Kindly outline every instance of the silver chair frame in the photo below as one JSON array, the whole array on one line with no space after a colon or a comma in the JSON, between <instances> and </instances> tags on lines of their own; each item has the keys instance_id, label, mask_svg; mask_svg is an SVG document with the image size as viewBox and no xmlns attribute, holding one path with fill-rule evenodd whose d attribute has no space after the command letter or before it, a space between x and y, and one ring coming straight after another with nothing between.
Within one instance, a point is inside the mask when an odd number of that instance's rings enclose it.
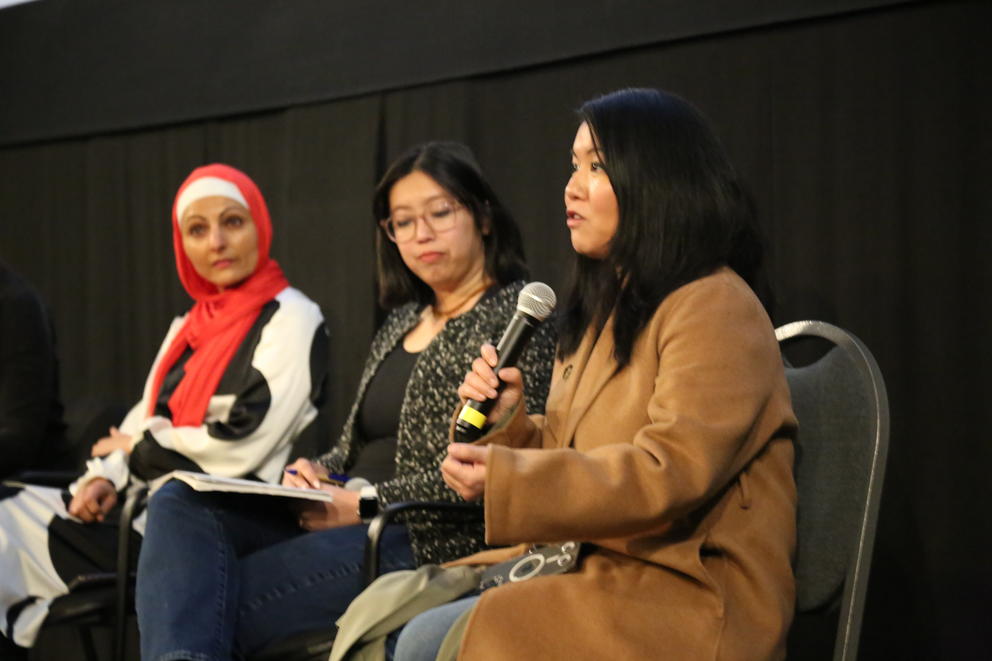
<instances>
[{"instance_id":1,"label":"silver chair frame","mask_svg":"<svg viewBox=\"0 0 992 661\"><path fill-rule=\"evenodd\" d=\"M876 422L867 483L865 504L858 527L857 543L849 563L841 599L839 619L834 649L834 660L853 661L857 658L861 627L876 529L889 442L889 410L887 393L880 369L872 354L861 340L846 330L822 321L805 320L785 324L774 331L780 343L800 337L816 337L828 340L858 360L865 370L874 400ZM800 419L800 435L802 426Z\"/></svg>"}]
</instances>

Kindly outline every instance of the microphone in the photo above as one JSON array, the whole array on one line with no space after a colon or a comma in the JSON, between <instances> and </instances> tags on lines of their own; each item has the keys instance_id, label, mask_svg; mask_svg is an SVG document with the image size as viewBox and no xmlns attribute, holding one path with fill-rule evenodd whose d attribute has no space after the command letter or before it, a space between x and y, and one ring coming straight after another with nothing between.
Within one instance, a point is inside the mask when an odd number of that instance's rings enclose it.
<instances>
[{"instance_id":1,"label":"microphone","mask_svg":"<svg viewBox=\"0 0 992 661\"><path fill-rule=\"evenodd\" d=\"M533 282L526 285L519 294L516 311L497 346L498 362L495 368L497 375L502 368L514 366L525 348L527 343L537 328L552 312L556 304L555 292L546 284L539 282ZM460 412L455 425L455 440L461 442L469 442L481 437L487 416L496 402L495 398L482 401L468 400ZM501 380L497 387L497 393L503 388Z\"/></svg>"}]
</instances>

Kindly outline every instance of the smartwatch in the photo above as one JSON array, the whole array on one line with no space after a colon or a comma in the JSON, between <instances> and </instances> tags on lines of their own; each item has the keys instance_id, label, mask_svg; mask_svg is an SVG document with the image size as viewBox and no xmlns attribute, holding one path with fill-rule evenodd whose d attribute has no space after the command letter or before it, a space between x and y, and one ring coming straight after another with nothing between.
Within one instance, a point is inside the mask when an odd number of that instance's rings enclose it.
<instances>
[{"instance_id":1,"label":"smartwatch","mask_svg":"<svg viewBox=\"0 0 992 661\"><path fill-rule=\"evenodd\" d=\"M372 485L367 485L362 487L359 493L359 500L358 513L360 520L364 523L369 523L379 512L379 501L376 487Z\"/></svg>"}]
</instances>

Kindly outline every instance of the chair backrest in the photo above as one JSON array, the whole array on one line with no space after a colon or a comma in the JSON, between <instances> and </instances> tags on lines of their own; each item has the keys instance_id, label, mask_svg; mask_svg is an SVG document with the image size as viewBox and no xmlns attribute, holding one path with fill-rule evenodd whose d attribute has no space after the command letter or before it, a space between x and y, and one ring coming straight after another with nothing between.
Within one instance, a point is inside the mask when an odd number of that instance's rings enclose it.
<instances>
[{"instance_id":1,"label":"chair backrest","mask_svg":"<svg viewBox=\"0 0 992 661\"><path fill-rule=\"evenodd\" d=\"M818 337L832 345L820 358L805 366L791 366L786 358L786 372L799 425L795 471L798 493L798 543L795 567L798 614L839 609L833 659L856 660L888 445L889 417L887 394L881 372L867 347L854 335L838 327L819 321L797 321L776 329L776 335L782 347L801 337Z\"/></svg>"}]
</instances>

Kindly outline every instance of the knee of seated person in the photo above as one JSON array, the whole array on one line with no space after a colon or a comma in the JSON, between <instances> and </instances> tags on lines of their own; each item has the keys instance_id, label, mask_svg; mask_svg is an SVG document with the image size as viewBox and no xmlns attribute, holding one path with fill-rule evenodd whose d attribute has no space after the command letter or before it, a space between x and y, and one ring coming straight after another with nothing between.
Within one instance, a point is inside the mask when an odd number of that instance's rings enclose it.
<instances>
[{"instance_id":1,"label":"knee of seated person","mask_svg":"<svg viewBox=\"0 0 992 661\"><path fill-rule=\"evenodd\" d=\"M154 492L148 503L149 516L156 512L164 512L176 510L183 510L191 505L196 504L200 499L200 494L183 482L178 480L170 480Z\"/></svg>"},{"instance_id":2,"label":"knee of seated person","mask_svg":"<svg viewBox=\"0 0 992 661\"><path fill-rule=\"evenodd\" d=\"M448 629L441 630L433 621L424 620L421 616L417 616L408 622L399 632L393 656L396 661L418 661L435 659L444 637Z\"/></svg>"},{"instance_id":3,"label":"knee of seated person","mask_svg":"<svg viewBox=\"0 0 992 661\"><path fill-rule=\"evenodd\" d=\"M402 629L397 640L393 658L397 661L434 661L448 632L457 620L478 601L478 596L460 599L423 612L411 619Z\"/></svg>"}]
</instances>

